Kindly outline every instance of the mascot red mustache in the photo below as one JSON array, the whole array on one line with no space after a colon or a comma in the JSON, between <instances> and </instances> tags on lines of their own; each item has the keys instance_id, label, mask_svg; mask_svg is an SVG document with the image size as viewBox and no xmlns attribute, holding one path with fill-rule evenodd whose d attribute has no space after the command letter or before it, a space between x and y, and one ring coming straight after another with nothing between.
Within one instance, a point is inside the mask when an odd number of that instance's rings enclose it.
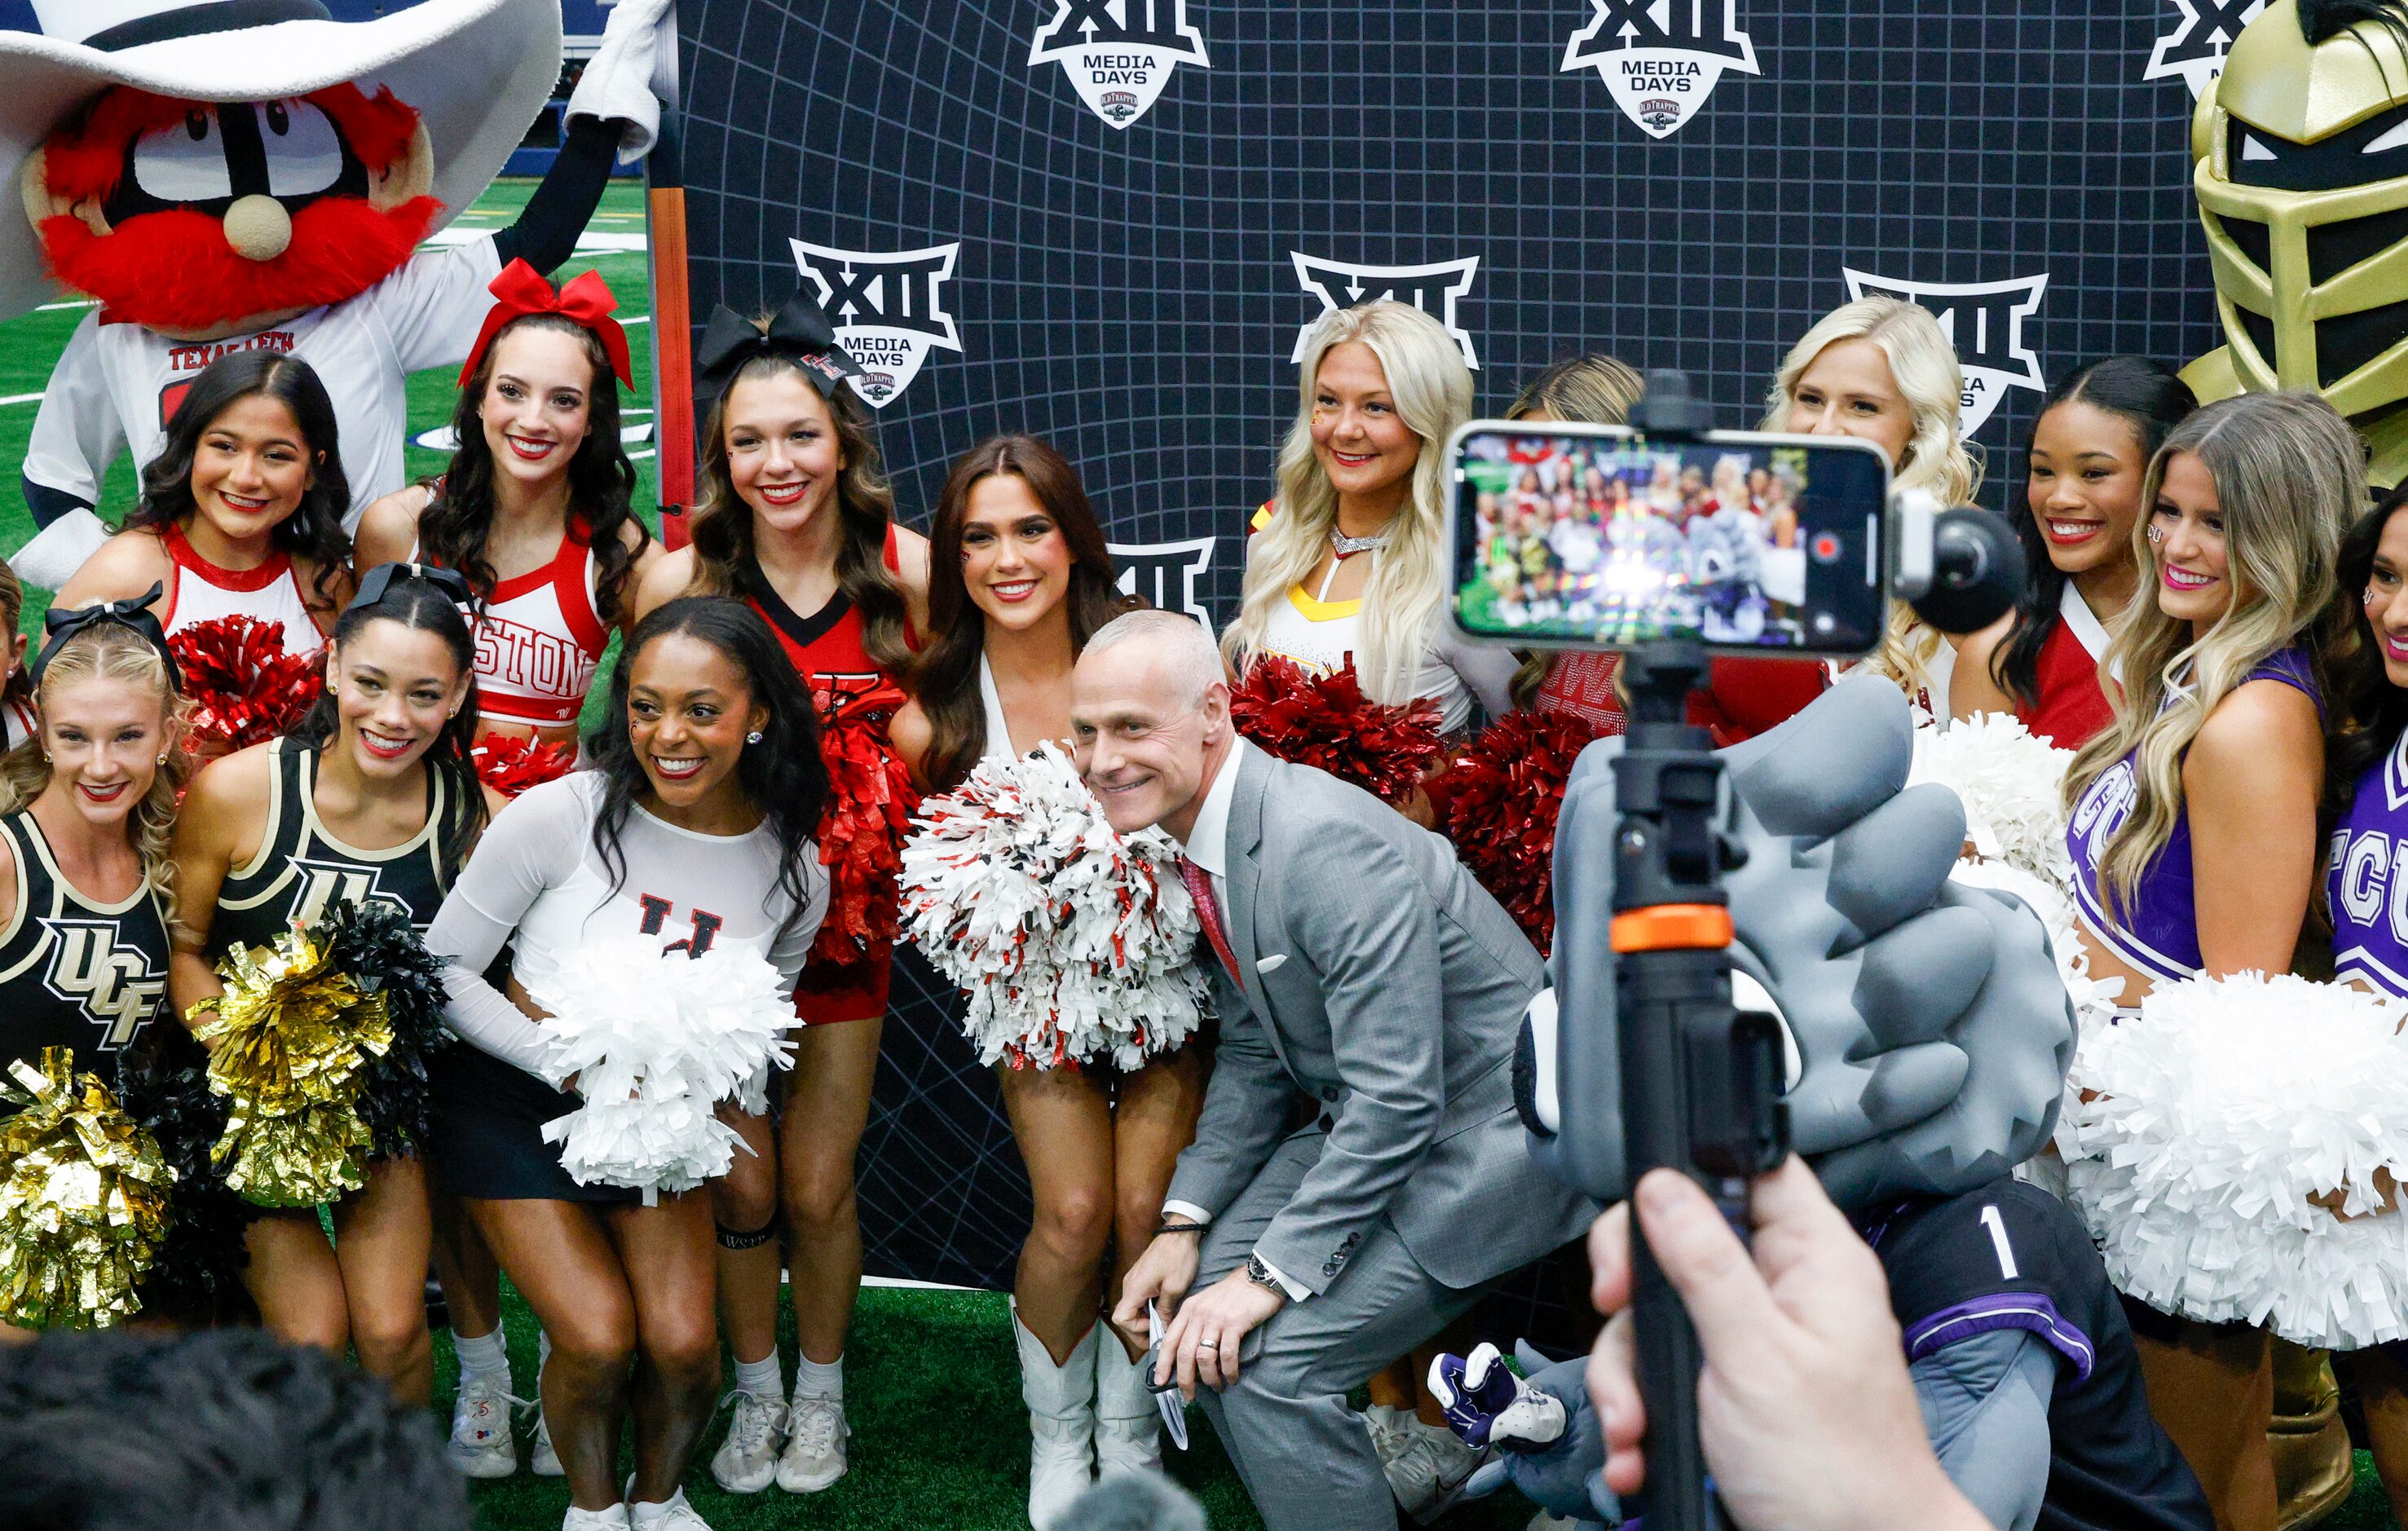
<instances>
[{"instance_id":1,"label":"mascot red mustache","mask_svg":"<svg viewBox=\"0 0 2408 1531\"><path fill-rule=\"evenodd\" d=\"M569 105L562 153L514 224L491 236L426 244L497 175L558 79L562 42L558 0L423 0L369 21L337 22L319 0L33 0L40 33L0 33L0 145L17 152L25 221L0 220L0 318L68 292L98 302L71 338L44 393L23 467L23 492L39 531L11 562L28 580L57 589L108 535L96 510L104 476L121 451L146 465L191 379L222 354L271 348L312 362L334 400L354 508L402 486L407 373L463 360L492 302L486 286L515 257L548 271L569 258L606 186L614 155L633 159L649 149L657 124L656 72L673 88L673 45L663 46L669 0L621 0Z\"/></svg>"}]
</instances>

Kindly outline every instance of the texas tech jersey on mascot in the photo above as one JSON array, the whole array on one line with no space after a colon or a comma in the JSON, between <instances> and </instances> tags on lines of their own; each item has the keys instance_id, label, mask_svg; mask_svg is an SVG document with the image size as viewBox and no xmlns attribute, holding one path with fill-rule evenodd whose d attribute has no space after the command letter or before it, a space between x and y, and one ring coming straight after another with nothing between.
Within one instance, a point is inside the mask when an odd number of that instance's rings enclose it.
<instances>
[{"instance_id":1,"label":"texas tech jersey on mascot","mask_svg":"<svg viewBox=\"0 0 2408 1531\"><path fill-rule=\"evenodd\" d=\"M2202 403L2245 391L2305 388L2320 392L2365 435L2372 448L2371 480L2387 488L2408 472L2408 246L2400 222L2408 206L2408 0L2273 0L2234 40L2218 80L2201 95L2193 122L2194 183L2207 238L2226 345L2193 363L2183 374Z\"/></svg>"},{"instance_id":2,"label":"texas tech jersey on mascot","mask_svg":"<svg viewBox=\"0 0 2408 1531\"><path fill-rule=\"evenodd\" d=\"M515 256L547 271L568 258L605 186L614 151L648 149L658 114L651 84L664 0L624 0L573 98L565 150L514 226L489 236L421 249L496 175L557 82L562 54L558 0L423 0L369 21L336 22L318 0L33 0L41 33L0 33L0 146L17 170L26 219L0 221L0 318L21 313L65 289L99 301L72 336L45 392L23 467L23 492L40 532L14 560L25 578L56 589L106 536L94 510L107 469L122 450L147 464L192 378L228 351L269 348L311 361L335 400L355 516L370 500L402 486L407 373L462 361L491 303L486 285Z\"/></svg>"}]
</instances>

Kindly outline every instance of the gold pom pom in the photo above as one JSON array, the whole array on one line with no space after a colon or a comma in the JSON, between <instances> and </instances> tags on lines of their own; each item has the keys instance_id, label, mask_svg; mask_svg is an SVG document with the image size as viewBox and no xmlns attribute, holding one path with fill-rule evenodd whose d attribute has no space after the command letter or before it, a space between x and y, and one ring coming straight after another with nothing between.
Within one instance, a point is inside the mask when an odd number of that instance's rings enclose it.
<instances>
[{"instance_id":1,"label":"gold pom pom","mask_svg":"<svg viewBox=\"0 0 2408 1531\"><path fill-rule=\"evenodd\" d=\"M384 994L365 993L350 975L328 969L326 947L311 933L292 929L269 946L232 951L219 966L227 987L218 999L194 1007L195 1019L206 1006L216 1013L194 1033L210 1049L209 1089L230 1099L229 1123L211 1152L211 1164L224 1166L227 1186L258 1206L310 1208L364 1186L363 1162L372 1138L360 1108L361 1076L371 1057L383 1055L394 1038Z\"/></svg>"},{"instance_id":2,"label":"gold pom pom","mask_svg":"<svg viewBox=\"0 0 2408 1531\"><path fill-rule=\"evenodd\" d=\"M167 1188L175 1178L154 1140L133 1122L96 1074L75 1075L68 1049L45 1049L39 1069L21 1059L8 1066L18 1088L0 1083L0 1100L22 1109L0 1122L0 1321L29 1328L108 1326L141 1309L134 1286L149 1268L171 1220Z\"/></svg>"}]
</instances>

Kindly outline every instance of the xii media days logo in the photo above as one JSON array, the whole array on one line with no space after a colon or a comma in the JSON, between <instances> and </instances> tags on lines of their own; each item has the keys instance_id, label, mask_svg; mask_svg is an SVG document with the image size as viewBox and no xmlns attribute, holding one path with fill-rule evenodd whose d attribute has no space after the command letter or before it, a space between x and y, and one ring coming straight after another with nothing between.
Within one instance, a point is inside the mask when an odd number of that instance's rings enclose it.
<instances>
[{"instance_id":1,"label":"xii media days logo","mask_svg":"<svg viewBox=\"0 0 2408 1531\"><path fill-rule=\"evenodd\" d=\"M1752 75L1760 73L1749 36L1737 27L1736 0L1590 0L1595 11L1589 23L1571 36L1559 67L1562 72L1597 67L1616 105L1642 130L1656 139L1669 136L1698 112L1727 69Z\"/></svg>"},{"instance_id":2,"label":"xii media days logo","mask_svg":"<svg viewBox=\"0 0 2408 1531\"><path fill-rule=\"evenodd\" d=\"M2049 280L2046 273L1993 282L1956 284L1899 281L1843 267L1842 273L1851 301L1872 295L1897 296L1930 311L1955 348L1962 374L1959 435L1969 438L1981 428L2011 386L2044 393L2047 386L2037 356L2025 336L2024 321L2038 310Z\"/></svg>"},{"instance_id":3,"label":"xii media days logo","mask_svg":"<svg viewBox=\"0 0 2408 1531\"><path fill-rule=\"evenodd\" d=\"M819 301L833 322L839 345L864 370L850 381L859 398L882 410L908 388L933 350L963 351L953 317L943 309L943 283L952 277L960 243L894 252L851 251L791 239L790 243L800 273L816 286Z\"/></svg>"},{"instance_id":4,"label":"xii media days logo","mask_svg":"<svg viewBox=\"0 0 2408 1531\"><path fill-rule=\"evenodd\" d=\"M1426 265L1382 266L1344 264L1291 251L1292 262L1303 292L1321 300L1322 308L1309 317L1299 330L1290 361L1301 364L1312 330L1325 313L1383 298L1408 303L1439 320L1460 349L1468 366L1478 371L1480 365L1472 337L1458 321L1457 305L1475 281L1481 258L1476 255Z\"/></svg>"},{"instance_id":5,"label":"xii media days logo","mask_svg":"<svg viewBox=\"0 0 2408 1531\"><path fill-rule=\"evenodd\" d=\"M1187 20L1187 0L1054 0L1054 17L1035 36L1028 62L1031 66L1058 62L1085 104L1114 129L1125 129L1153 107L1178 64L1211 67L1200 31Z\"/></svg>"}]
</instances>

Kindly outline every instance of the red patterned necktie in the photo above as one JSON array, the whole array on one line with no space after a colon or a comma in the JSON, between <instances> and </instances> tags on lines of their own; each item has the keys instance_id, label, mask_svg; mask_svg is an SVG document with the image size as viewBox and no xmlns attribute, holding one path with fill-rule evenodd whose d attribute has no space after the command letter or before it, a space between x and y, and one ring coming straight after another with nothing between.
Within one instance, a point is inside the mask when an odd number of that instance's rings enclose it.
<instances>
[{"instance_id":1,"label":"red patterned necktie","mask_svg":"<svg viewBox=\"0 0 2408 1531\"><path fill-rule=\"evenodd\" d=\"M1182 856L1178 863L1181 878L1195 901L1199 922L1214 952L1234 982L1243 986L1235 956L1226 937L1210 874L1193 860Z\"/></svg>"}]
</instances>

